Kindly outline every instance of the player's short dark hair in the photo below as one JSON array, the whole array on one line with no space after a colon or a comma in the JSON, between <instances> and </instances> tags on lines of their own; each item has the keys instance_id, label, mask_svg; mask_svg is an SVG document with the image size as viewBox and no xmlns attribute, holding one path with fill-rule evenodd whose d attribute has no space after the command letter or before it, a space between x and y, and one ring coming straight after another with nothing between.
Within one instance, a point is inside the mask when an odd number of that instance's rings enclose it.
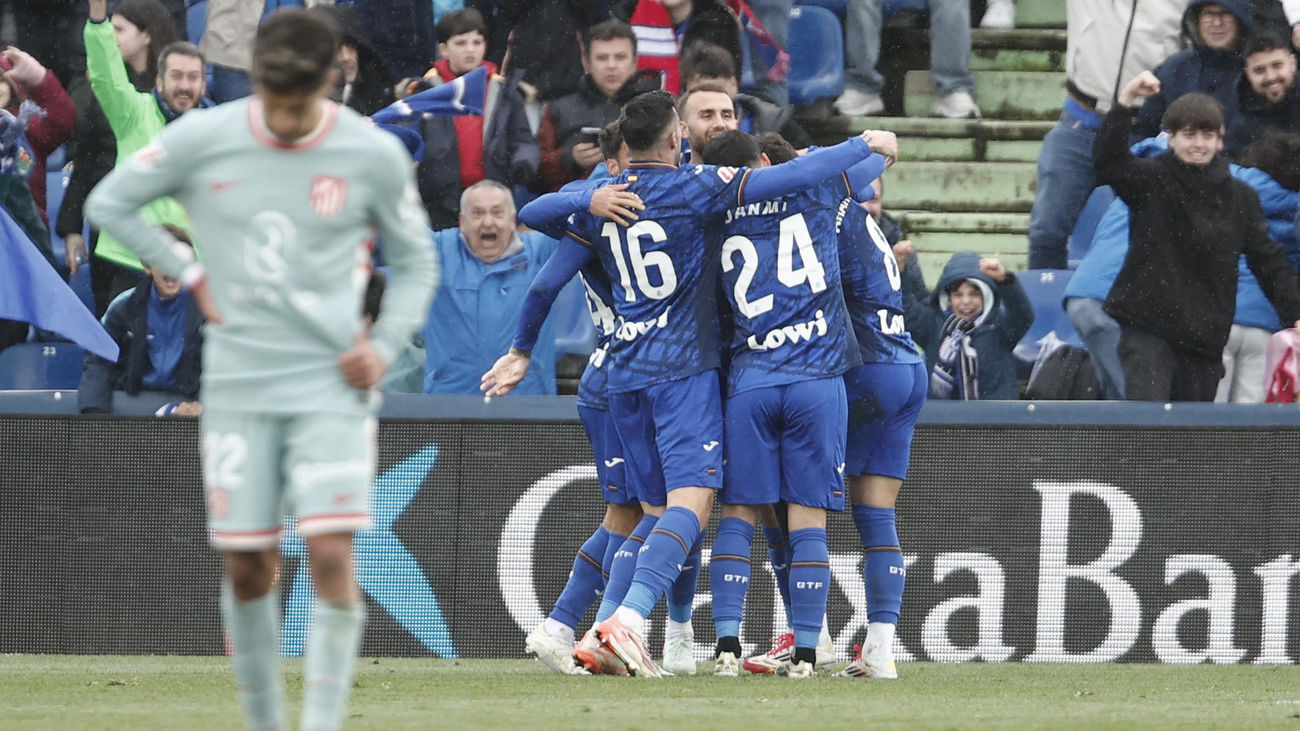
<instances>
[{"instance_id":1,"label":"player's short dark hair","mask_svg":"<svg viewBox=\"0 0 1300 731\"><path fill-rule=\"evenodd\" d=\"M589 56L593 41L607 41L619 39L626 39L631 43L633 54L637 53L637 38L630 25L619 20L611 19L591 26L583 31L584 55Z\"/></svg>"},{"instance_id":2,"label":"player's short dark hair","mask_svg":"<svg viewBox=\"0 0 1300 731\"><path fill-rule=\"evenodd\" d=\"M196 58L202 63L206 63L205 57L197 45L187 41L176 41L169 44L159 52L158 63L158 75L165 75L167 68L167 60L172 55L181 55Z\"/></svg>"},{"instance_id":3,"label":"player's short dark hair","mask_svg":"<svg viewBox=\"0 0 1300 731\"><path fill-rule=\"evenodd\" d=\"M312 92L323 86L333 67L340 41L340 32L337 24L328 12L287 8L275 12L259 27L254 44L251 76L256 84L270 92L280 94L294 94Z\"/></svg>"},{"instance_id":4,"label":"player's short dark hair","mask_svg":"<svg viewBox=\"0 0 1300 731\"><path fill-rule=\"evenodd\" d=\"M616 159L624 141L621 130L619 120L615 120L607 124L601 131L598 140L604 159Z\"/></svg>"},{"instance_id":5,"label":"player's short dark hair","mask_svg":"<svg viewBox=\"0 0 1300 731\"><path fill-rule=\"evenodd\" d=\"M1161 127L1173 134L1186 129L1197 131L1219 132L1224 124L1224 114L1221 104L1213 97L1200 91L1182 95L1168 106L1161 120Z\"/></svg>"},{"instance_id":6,"label":"player's short dark hair","mask_svg":"<svg viewBox=\"0 0 1300 731\"><path fill-rule=\"evenodd\" d=\"M1293 191L1300 190L1300 135L1274 128L1269 128L1262 132L1259 138L1246 147L1238 156L1236 161L1239 165L1258 169L1266 173L1284 188Z\"/></svg>"},{"instance_id":7,"label":"player's short dark hair","mask_svg":"<svg viewBox=\"0 0 1300 731\"><path fill-rule=\"evenodd\" d=\"M618 120L623 137L630 150L639 151L648 151L657 147L666 129L675 122L675 113L671 96L666 92L658 90L637 95L623 107L622 115Z\"/></svg>"},{"instance_id":8,"label":"player's short dark hair","mask_svg":"<svg viewBox=\"0 0 1300 731\"><path fill-rule=\"evenodd\" d=\"M714 136L705 146L701 153L701 157L706 164L736 167L753 167L760 159L762 152L754 136L741 130L730 130Z\"/></svg>"},{"instance_id":9,"label":"player's short dark hair","mask_svg":"<svg viewBox=\"0 0 1300 731\"><path fill-rule=\"evenodd\" d=\"M1278 50L1284 50L1289 53L1293 51L1289 39L1285 40L1279 33L1269 29L1262 29L1248 38L1243 48L1242 56L1243 60L1253 54Z\"/></svg>"},{"instance_id":10,"label":"player's short dark hair","mask_svg":"<svg viewBox=\"0 0 1300 731\"><path fill-rule=\"evenodd\" d=\"M487 27L482 15L477 9L471 8L464 9L447 12L440 18L435 27L437 38L440 43L445 43L455 36L473 32L477 32L486 39L487 35Z\"/></svg>"},{"instance_id":11,"label":"player's short dark hair","mask_svg":"<svg viewBox=\"0 0 1300 731\"><path fill-rule=\"evenodd\" d=\"M704 41L693 41L681 53L679 59L680 78L684 84L693 77L716 78L738 78L734 58L730 52L718 45Z\"/></svg>"},{"instance_id":12,"label":"player's short dark hair","mask_svg":"<svg viewBox=\"0 0 1300 731\"><path fill-rule=\"evenodd\" d=\"M771 164L776 165L792 160L798 156L797 152L789 142L777 132L769 131L757 135L757 142L760 149L768 158Z\"/></svg>"},{"instance_id":13,"label":"player's short dark hair","mask_svg":"<svg viewBox=\"0 0 1300 731\"><path fill-rule=\"evenodd\" d=\"M678 113L682 114L686 109L688 102L694 95L702 93L719 93L727 96L731 98L730 92L720 84L716 82L711 81L699 84L693 87L680 96L677 105Z\"/></svg>"}]
</instances>

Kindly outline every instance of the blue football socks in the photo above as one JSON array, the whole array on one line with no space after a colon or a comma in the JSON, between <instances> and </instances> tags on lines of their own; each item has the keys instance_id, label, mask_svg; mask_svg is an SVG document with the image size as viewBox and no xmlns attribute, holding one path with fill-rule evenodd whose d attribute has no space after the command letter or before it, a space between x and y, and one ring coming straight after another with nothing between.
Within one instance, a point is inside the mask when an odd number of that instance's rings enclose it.
<instances>
[{"instance_id":1,"label":"blue football socks","mask_svg":"<svg viewBox=\"0 0 1300 731\"><path fill-rule=\"evenodd\" d=\"M604 527L599 527L581 546L575 557L570 575L549 616L575 630L591 604L601 595L605 582L601 564L610 535Z\"/></svg>"},{"instance_id":2,"label":"blue football socks","mask_svg":"<svg viewBox=\"0 0 1300 731\"><path fill-rule=\"evenodd\" d=\"M791 531L789 535L792 555L789 579L792 611L791 622L794 633L796 648L816 648L826 610L831 577L830 572L826 530L814 527Z\"/></svg>"},{"instance_id":3,"label":"blue football socks","mask_svg":"<svg viewBox=\"0 0 1300 731\"><path fill-rule=\"evenodd\" d=\"M742 519L728 517L719 522L717 534L713 544L710 566L710 580L713 616L716 638L739 637L739 628L743 615L743 607L751 576L751 564L750 553L755 527Z\"/></svg>"},{"instance_id":4,"label":"blue football socks","mask_svg":"<svg viewBox=\"0 0 1300 731\"><path fill-rule=\"evenodd\" d=\"M611 563L608 580L594 621L598 623L612 616L623 600L632 582L640 550L658 521L657 516L645 514L632 533L616 552Z\"/></svg>"},{"instance_id":5,"label":"blue football socks","mask_svg":"<svg viewBox=\"0 0 1300 731\"><path fill-rule=\"evenodd\" d=\"M644 617L648 617L655 604L666 592L681 570L691 547L695 544L701 533L701 526L693 511L679 506L668 508L651 533L637 562L637 567L632 584L620 605Z\"/></svg>"},{"instance_id":6,"label":"blue football socks","mask_svg":"<svg viewBox=\"0 0 1300 731\"><path fill-rule=\"evenodd\" d=\"M853 518L860 534L865 556L863 572L869 622L898 623L905 583L905 567L897 534L895 509L855 504L852 509Z\"/></svg>"}]
</instances>

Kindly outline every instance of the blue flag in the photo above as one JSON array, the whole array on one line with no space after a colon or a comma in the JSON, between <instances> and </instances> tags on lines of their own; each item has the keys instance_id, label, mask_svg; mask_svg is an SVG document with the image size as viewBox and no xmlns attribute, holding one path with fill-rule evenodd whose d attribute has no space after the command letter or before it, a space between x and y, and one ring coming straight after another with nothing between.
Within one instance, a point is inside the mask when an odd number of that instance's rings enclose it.
<instances>
[{"instance_id":1,"label":"blue flag","mask_svg":"<svg viewBox=\"0 0 1300 731\"><path fill-rule=\"evenodd\" d=\"M114 362L118 359L119 348L100 323L59 275L3 207L0 207L0 317L29 323L41 329L52 331L75 342L86 350Z\"/></svg>"},{"instance_id":2,"label":"blue flag","mask_svg":"<svg viewBox=\"0 0 1300 731\"><path fill-rule=\"evenodd\" d=\"M371 119L377 124L392 124L413 121L426 114L435 116L482 115L485 102L487 83L487 67L481 66L453 80L401 99L371 115Z\"/></svg>"}]
</instances>

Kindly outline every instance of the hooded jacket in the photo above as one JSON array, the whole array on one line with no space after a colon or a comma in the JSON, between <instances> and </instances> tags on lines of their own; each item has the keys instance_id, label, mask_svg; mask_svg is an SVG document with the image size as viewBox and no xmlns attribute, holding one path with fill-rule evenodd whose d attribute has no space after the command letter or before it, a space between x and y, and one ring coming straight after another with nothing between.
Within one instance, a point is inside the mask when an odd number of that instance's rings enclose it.
<instances>
[{"instance_id":1,"label":"hooded jacket","mask_svg":"<svg viewBox=\"0 0 1300 731\"><path fill-rule=\"evenodd\" d=\"M1126 145L1131 109L1116 105L1103 120L1093 152L1100 183L1109 184L1130 207L1130 243L1124 262L1106 300L1105 310L1122 325L1139 329L1163 339L1174 349L1194 357L1219 359L1228 337L1236 305L1239 259L1244 253L1250 268L1285 323L1300 320L1300 288L1281 247L1270 238L1258 194L1247 184L1231 176L1227 161L1219 156L1205 166L1186 165L1172 151L1143 160L1133 156Z\"/></svg>"},{"instance_id":2,"label":"hooded jacket","mask_svg":"<svg viewBox=\"0 0 1300 731\"><path fill-rule=\"evenodd\" d=\"M1237 112L1237 82L1244 66L1241 49L1254 27L1250 0L1190 0L1183 16L1182 35L1190 41L1191 46L1173 55L1154 70L1161 83L1161 92L1147 99L1142 106L1133 133L1140 139L1154 136L1160 132L1162 116L1168 105L1186 93L1201 92L1215 97L1224 108L1225 120L1230 122ZM1203 6L1213 4L1222 5L1238 19L1238 39L1234 48L1226 50L1213 49L1202 43L1197 27L1197 19Z\"/></svg>"},{"instance_id":3,"label":"hooded jacket","mask_svg":"<svg viewBox=\"0 0 1300 731\"><path fill-rule=\"evenodd\" d=\"M925 351L927 371L932 371L936 362L948 308L947 288L966 280L973 280L984 294L984 308L970 337L979 359L979 383L981 400L1014 400L1020 398L1013 349L1033 323L1034 316L1031 301L1010 270L1002 283L995 282L979 268L980 254L973 251L955 253L942 272L938 285L928 296L916 291L912 278L903 277L903 292L906 309L905 318L914 339Z\"/></svg>"}]
</instances>

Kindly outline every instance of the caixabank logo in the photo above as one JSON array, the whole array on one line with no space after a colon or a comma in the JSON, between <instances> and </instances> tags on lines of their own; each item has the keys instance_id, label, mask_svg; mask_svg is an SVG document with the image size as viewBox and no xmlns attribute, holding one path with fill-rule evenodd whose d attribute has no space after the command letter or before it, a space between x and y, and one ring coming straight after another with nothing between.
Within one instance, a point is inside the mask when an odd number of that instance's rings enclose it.
<instances>
[{"instance_id":1,"label":"caixabank logo","mask_svg":"<svg viewBox=\"0 0 1300 731\"><path fill-rule=\"evenodd\" d=\"M897 508L908 583L896 647L898 658L941 661L1294 663L1300 658L1300 465L1295 434L1287 430L994 428L947 425L918 428L911 469ZM219 558L206 543L196 429L170 420L29 419L0 421L0 474L5 475L0 563L0 652L220 654L224 645L218 608ZM548 612L566 580L575 552L604 514L589 448L576 422L389 421L380 425L380 471L372 490L373 526L357 535L357 572L370 607L363 653L382 656L521 657L524 634ZM841 660L862 637L868 614L858 537L847 514L830 519L832 578L829 624ZM283 651L300 653L312 604L304 545L286 532L280 590L284 602ZM748 649L761 649L786 623L759 541L742 635ZM697 652L707 654L712 640L706 551L695 606ZM56 480L41 459L53 443L79 445ZM663 624L656 614L650 641L656 643Z\"/></svg>"}]
</instances>

